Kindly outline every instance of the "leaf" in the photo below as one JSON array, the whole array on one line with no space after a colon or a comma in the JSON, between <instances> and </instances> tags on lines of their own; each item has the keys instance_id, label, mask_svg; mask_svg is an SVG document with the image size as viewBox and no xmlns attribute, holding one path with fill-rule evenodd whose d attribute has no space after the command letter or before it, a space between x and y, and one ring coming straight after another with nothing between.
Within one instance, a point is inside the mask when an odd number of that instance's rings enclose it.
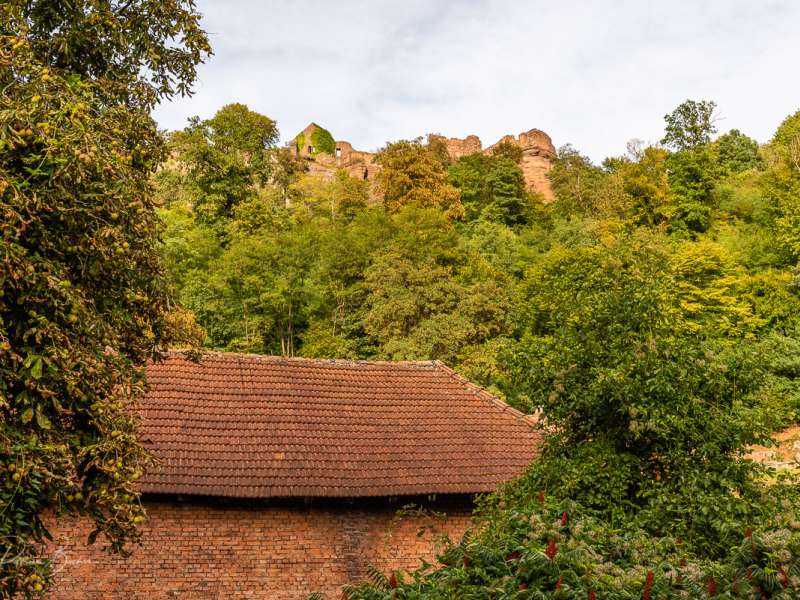
<instances>
[{"instance_id":1,"label":"leaf","mask_svg":"<svg viewBox=\"0 0 800 600\"><path fill-rule=\"evenodd\" d=\"M33 363L32 367L30 371L31 375L35 380L40 380L42 373L42 361L41 357L36 357L36 359Z\"/></svg>"},{"instance_id":2,"label":"leaf","mask_svg":"<svg viewBox=\"0 0 800 600\"><path fill-rule=\"evenodd\" d=\"M33 416L33 408L29 406L21 415L21 419L23 423L28 423L32 420Z\"/></svg>"},{"instance_id":3,"label":"leaf","mask_svg":"<svg viewBox=\"0 0 800 600\"><path fill-rule=\"evenodd\" d=\"M36 414L36 418L38 426L42 429L48 430L51 429L51 423L47 416L42 412L41 407L37 407Z\"/></svg>"},{"instance_id":4,"label":"leaf","mask_svg":"<svg viewBox=\"0 0 800 600\"><path fill-rule=\"evenodd\" d=\"M30 374L35 380L40 380L42 373L42 357L38 355L28 355L22 365L29 370Z\"/></svg>"}]
</instances>

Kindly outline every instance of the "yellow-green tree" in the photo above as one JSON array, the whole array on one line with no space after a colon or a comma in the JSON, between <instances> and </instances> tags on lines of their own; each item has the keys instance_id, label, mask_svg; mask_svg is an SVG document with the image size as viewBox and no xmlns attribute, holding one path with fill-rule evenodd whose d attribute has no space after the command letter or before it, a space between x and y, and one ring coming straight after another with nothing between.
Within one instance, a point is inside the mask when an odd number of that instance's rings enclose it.
<instances>
[{"instance_id":1,"label":"yellow-green tree","mask_svg":"<svg viewBox=\"0 0 800 600\"><path fill-rule=\"evenodd\" d=\"M397 212L405 205L415 205L421 207L439 207L452 219L460 219L463 214L459 191L449 183L446 169L443 164L428 147L416 140L391 143L376 156L375 161L382 167L377 177L378 188L383 197L384 205L389 212Z\"/></svg>"}]
</instances>

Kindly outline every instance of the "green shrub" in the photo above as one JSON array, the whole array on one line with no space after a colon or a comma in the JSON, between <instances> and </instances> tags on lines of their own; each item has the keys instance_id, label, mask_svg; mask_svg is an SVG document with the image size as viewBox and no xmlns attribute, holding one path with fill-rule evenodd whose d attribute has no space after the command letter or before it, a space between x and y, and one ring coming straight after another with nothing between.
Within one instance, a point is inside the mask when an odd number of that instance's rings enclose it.
<instances>
[{"instance_id":1,"label":"green shrub","mask_svg":"<svg viewBox=\"0 0 800 600\"><path fill-rule=\"evenodd\" d=\"M543 495L524 511L497 508L486 528L447 547L439 557L440 566L425 565L410 574L396 572L387 577L373 574L371 582L347 589L344 595L350 600L417 599L440 600L455 598L463 600L488 598L530 600L600 599L605 600L739 598L763 598L782 599L797 598L800 591L800 524L792 521L789 526L758 533L746 528L726 560L716 561L703 560L691 555L677 538L655 538L640 529L613 526L583 515L572 501L551 501Z\"/></svg>"}]
</instances>

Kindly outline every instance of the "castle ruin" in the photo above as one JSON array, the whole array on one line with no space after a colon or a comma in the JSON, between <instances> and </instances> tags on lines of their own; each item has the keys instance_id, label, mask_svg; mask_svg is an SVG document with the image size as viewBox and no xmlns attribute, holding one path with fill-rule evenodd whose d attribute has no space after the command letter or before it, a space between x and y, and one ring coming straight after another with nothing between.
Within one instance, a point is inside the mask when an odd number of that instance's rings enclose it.
<instances>
[{"instance_id":1,"label":"castle ruin","mask_svg":"<svg viewBox=\"0 0 800 600\"><path fill-rule=\"evenodd\" d=\"M545 202L551 202L554 197L547 175L556 156L556 151L551 139L546 133L538 129L531 129L516 136L506 135L494 144L484 149L481 140L473 134L461 139L432 134L427 139L435 139L444 144L452 161L464 156L476 153L491 154L499 144L506 143L518 146L522 151L520 166L524 176L526 187L529 191L539 193ZM351 176L372 180L380 167L374 160L375 153L356 150L349 142L341 140L335 141L326 130L312 122L289 144L296 156L306 159L310 173L322 176L329 176L337 169L345 169Z\"/></svg>"}]
</instances>

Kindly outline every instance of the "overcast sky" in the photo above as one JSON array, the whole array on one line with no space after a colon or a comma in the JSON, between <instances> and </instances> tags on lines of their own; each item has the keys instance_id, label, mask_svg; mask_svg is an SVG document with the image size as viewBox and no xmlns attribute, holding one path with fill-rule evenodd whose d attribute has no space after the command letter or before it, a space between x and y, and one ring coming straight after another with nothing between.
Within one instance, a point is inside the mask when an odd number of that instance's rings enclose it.
<instances>
[{"instance_id":1,"label":"overcast sky","mask_svg":"<svg viewBox=\"0 0 800 600\"><path fill-rule=\"evenodd\" d=\"M539 128L549 133L557 147L569 142L596 160L624 153L629 138L657 141L663 134L663 115L687 98L715 100L719 106L721 131L737 128L763 142L769 139L782 119L800 108L800 0L574 0L570 2L531 0L201 0L197 3L216 54L200 70L195 96L159 106L155 115L162 128L182 128L192 114L207 118L225 103L240 102L276 120L285 142L313 120L361 150L374 150L388 141L436 132L455 138L477 133L486 147L505 134Z\"/></svg>"}]
</instances>

